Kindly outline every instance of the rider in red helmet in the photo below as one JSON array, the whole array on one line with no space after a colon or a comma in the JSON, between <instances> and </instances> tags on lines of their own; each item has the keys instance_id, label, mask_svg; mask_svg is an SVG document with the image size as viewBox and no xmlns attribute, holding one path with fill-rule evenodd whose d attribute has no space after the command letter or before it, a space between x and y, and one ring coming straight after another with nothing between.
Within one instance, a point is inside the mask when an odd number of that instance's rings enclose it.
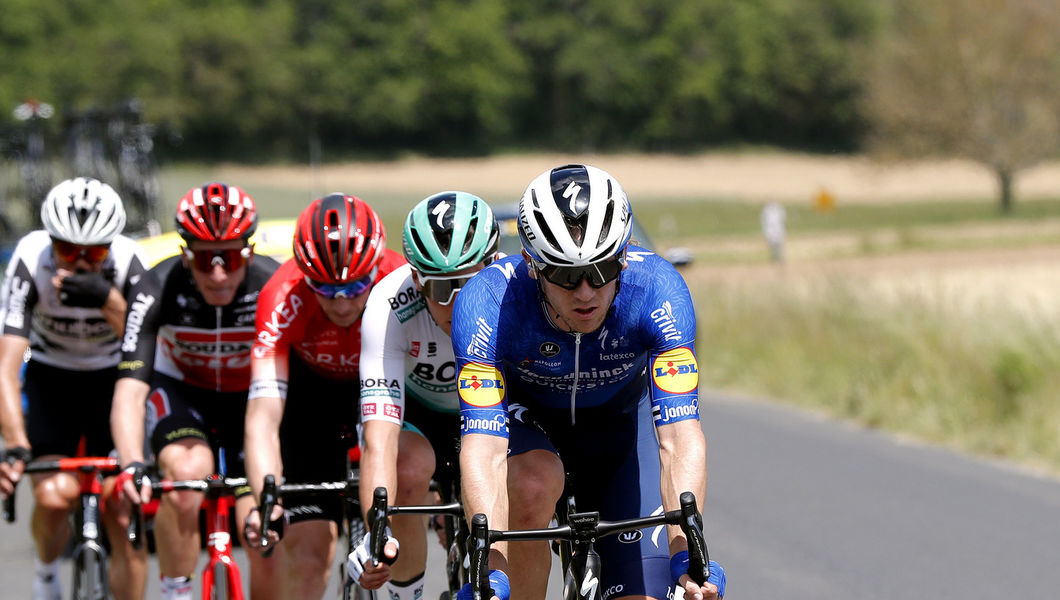
<instances>
[{"instance_id":1,"label":"rider in red helmet","mask_svg":"<svg viewBox=\"0 0 1060 600\"><path fill-rule=\"evenodd\" d=\"M357 441L350 437L355 430L359 392L360 320L371 288L383 277L406 262L400 253L385 248L386 235L380 218L366 202L352 195L332 194L311 203L298 217L293 243L294 257L282 265L265 287L257 308L257 333L251 366L252 381L247 410L245 449L248 479L259 498L264 476L271 473L291 483L345 480L346 450ZM339 498L304 498L283 501L290 523L274 555L282 580L281 598L319 598L324 594L342 514ZM260 514L253 510L246 523L250 544L260 548ZM269 520L280 521L284 512L278 507ZM270 532L270 542L277 541L276 526Z\"/></svg>"},{"instance_id":2,"label":"rider in red helmet","mask_svg":"<svg viewBox=\"0 0 1060 600\"><path fill-rule=\"evenodd\" d=\"M176 230L184 242L179 255L166 259L150 270L131 292L111 420L112 430L123 472L125 498L134 503L146 502L150 496L150 486L136 490L129 476L146 462L145 440L163 477L170 479L201 479L217 471L233 478L243 475L242 452L244 416L250 382L250 354L255 334L254 313L260 291L279 265L268 256L256 256L249 240L259 221L254 201L242 188L222 183L211 183L191 189L180 199L175 216ZM185 491L163 494L154 523L163 598L192 598L191 574L195 571L200 546L198 522L202 493ZM260 555L252 553L252 593L268 586L268 572ZM235 506L238 517L245 517L254 504L247 489Z\"/></svg>"}]
</instances>

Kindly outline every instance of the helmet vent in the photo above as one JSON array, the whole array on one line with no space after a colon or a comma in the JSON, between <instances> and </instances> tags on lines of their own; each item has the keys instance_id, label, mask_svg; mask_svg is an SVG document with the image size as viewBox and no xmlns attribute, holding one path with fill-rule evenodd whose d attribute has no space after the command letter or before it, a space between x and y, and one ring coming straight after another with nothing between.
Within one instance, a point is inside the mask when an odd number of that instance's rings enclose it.
<instances>
[{"instance_id":1,"label":"helmet vent","mask_svg":"<svg viewBox=\"0 0 1060 600\"><path fill-rule=\"evenodd\" d=\"M610 225L612 221L615 208L615 203L612 201L608 201L606 213L604 218L599 237L595 247L599 247L604 244L610 232ZM610 180L609 182L609 193L610 191Z\"/></svg>"},{"instance_id":2,"label":"helmet vent","mask_svg":"<svg viewBox=\"0 0 1060 600\"><path fill-rule=\"evenodd\" d=\"M584 212L581 216L572 218L565 216L564 218L566 222L568 230L575 244L582 247L587 227L588 214Z\"/></svg>"},{"instance_id":3,"label":"helmet vent","mask_svg":"<svg viewBox=\"0 0 1060 600\"><path fill-rule=\"evenodd\" d=\"M539 211L534 211L533 216L539 225L537 227L544 236L551 248L556 248L561 247L558 239L552 231L544 223L544 215Z\"/></svg>"}]
</instances>

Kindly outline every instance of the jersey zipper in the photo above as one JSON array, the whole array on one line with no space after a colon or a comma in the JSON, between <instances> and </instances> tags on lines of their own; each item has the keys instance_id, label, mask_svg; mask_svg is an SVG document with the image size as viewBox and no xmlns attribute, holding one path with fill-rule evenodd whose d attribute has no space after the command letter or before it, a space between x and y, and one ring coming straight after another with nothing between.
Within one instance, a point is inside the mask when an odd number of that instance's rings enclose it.
<instances>
[{"instance_id":1,"label":"jersey zipper","mask_svg":"<svg viewBox=\"0 0 1060 600\"><path fill-rule=\"evenodd\" d=\"M579 332L574 332L575 342L574 378L572 386L570 403L571 419L571 424L575 425L575 399L580 372L580 343L582 334Z\"/></svg>"},{"instance_id":2,"label":"jersey zipper","mask_svg":"<svg viewBox=\"0 0 1060 600\"><path fill-rule=\"evenodd\" d=\"M222 387L221 384L222 360L221 344L222 334L222 307L219 306L215 308L215 358L216 362L215 371L215 391L220 392Z\"/></svg>"}]
</instances>

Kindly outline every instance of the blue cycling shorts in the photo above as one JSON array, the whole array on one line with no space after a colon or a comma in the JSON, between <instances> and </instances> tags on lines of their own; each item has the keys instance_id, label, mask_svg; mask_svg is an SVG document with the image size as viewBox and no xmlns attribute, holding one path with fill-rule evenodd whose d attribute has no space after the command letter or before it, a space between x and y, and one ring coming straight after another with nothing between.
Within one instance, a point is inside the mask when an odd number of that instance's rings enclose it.
<instances>
[{"instance_id":1,"label":"blue cycling shorts","mask_svg":"<svg viewBox=\"0 0 1060 600\"><path fill-rule=\"evenodd\" d=\"M568 474L567 492L574 495L577 512L599 511L602 520L619 520L661 513L659 448L651 415L650 399L646 391L635 407L604 406L577 410L575 424L571 426L569 410L555 410L521 406L510 407L510 426L509 457L537 449L544 449L558 454ZM670 596L673 586L669 565L670 554L665 526L658 526L647 530L603 538L597 542L596 549L601 558L601 584L604 599L632 595L644 595L663 600ZM556 510L567 510L562 499Z\"/></svg>"}]
</instances>

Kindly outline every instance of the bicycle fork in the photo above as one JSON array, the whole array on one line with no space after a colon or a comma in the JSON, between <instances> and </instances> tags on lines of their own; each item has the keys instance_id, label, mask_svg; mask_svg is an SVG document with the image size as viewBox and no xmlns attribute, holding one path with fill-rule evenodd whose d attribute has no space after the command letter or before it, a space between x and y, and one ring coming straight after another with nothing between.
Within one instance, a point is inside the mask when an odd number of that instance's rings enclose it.
<instances>
[{"instance_id":1,"label":"bicycle fork","mask_svg":"<svg viewBox=\"0 0 1060 600\"><path fill-rule=\"evenodd\" d=\"M243 600L243 589L238 569L231 554L232 540L229 531L229 517L233 502L227 495L207 499L208 542L209 560L203 571L203 600Z\"/></svg>"},{"instance_id":2,"label":"bicycle fork","mask_svg":"<svg viewBox=\"0 0 1060 600\"><path fill-rule=\"evenodd\" d=\"M80 538L73 555L74 573L73 587L76 598L88 600L105 600L107 592L106 552L101 543L100 499L102 492L102 475L97 471L81 471L81 491L80 498L81 510L75 514L75 531Z\"/></svg>"}]
</instances>

